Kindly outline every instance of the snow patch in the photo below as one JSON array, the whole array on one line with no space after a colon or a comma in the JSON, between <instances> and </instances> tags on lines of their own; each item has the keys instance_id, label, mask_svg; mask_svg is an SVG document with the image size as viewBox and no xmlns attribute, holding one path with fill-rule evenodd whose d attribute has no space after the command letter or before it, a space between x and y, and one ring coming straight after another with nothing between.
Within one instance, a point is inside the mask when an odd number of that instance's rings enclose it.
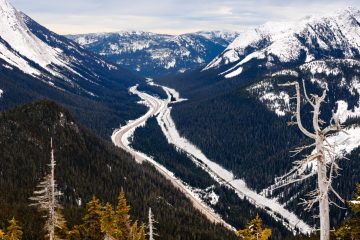
<instances>
[{"instance_id":1,"label":"snow patch","mask_svg":"<svg viewBox=\"0 0 360 240\"><path fill-rule=\"evenodd\" d=\"M283 70L276 72L271 75L272 77L283 76L290 76L297 77L299 76L298 72L297 72L293 70L292 70L287 69Z\"/></svg>"},{"instance_id":2,"label":"snow patch","mask_svg":"<svg viewBox=\"0 0 360 240\"><path fill-rule=\"evenodd\" d=\"M270 110L275 111L275 113L279 116L285 116L286 114L286 110L289 109L290 99L290 97L286 92L282 91L278 92L280 93L269 92L260 97L260 101L262 101Z\"/></svg>"},{"instance_id":3,"label":"snow patch","mask_svg":"<svg viewBox=\"0 0 360 240\"><path fill-rule=\"evenodd\" d=\"M239 68L232 72L225 75L225 78L232 78L237 76L241 74L243 70L242 66L241 68L240 66Z\"/></svg>"},{"instance_id":4,"label":"snow patch","mask_svg":"<svg viewBox=\"0 0 360 240\"><path fill-rule=\"evenodd\" d=\"M207 158L203 152L185 138L181 137L171 116L171 109L173 108L165 106L159 113L156 118L169 143L174 145L183 152L187 153L190 158L210 174L216 181L233 189L241 199L245 198L251 203L258 207L266 210L270 216L271 216L276 220L281 221L285 226L294 231L297 228L303 233L307 234L313 231L311 227L301 220L293 213L284 208L284 206L279 203L274 199L269 199L248 188L244 180L236 178L232 172L223 168L222 166ZM168 101L169 103L171 98L169 92L164 89L168 95Z\"/></svg>"},{"instance_id":5,"label":"snow patch","mask_svg":"<svg viewBox=\"0 0 360 240\"><path fill-rule=\"evenodd\" d=\"M337 104L337 115L338 115L341 122L344 123L347 119L351 118L360 117L360 108L359 106L354 108L354 110L349 110L348 108L348 104L347 102L343 100L340 100L336 102Z\"/></svg>"},{"instance_id":6,"label":"snow patch","mask_svg":"<svg viewBox=\"0 0 360 240\"><path fill-rule=\"evenodd\" d=\"M313 75L318 74L325 74L328 76L332 75L333 76L337 76L343 72L338 68L337 67L333 68L328 65L325 61L314 61L312 62L306 63L300 66L300 70L305 72L309 72Z\"/></svg>"}]
</instances>

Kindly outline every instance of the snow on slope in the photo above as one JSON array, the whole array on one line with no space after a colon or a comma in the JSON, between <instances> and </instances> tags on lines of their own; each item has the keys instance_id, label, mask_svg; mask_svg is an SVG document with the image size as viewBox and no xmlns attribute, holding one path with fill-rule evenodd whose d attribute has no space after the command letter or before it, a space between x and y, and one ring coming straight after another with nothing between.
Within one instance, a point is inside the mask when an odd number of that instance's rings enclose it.
<instances>
[{"instance_id":1,"label":"snow on slope","mask_svg":"<svg viewBox=\"0 0 360 240\"><path fill-rule=\"evenodd\" d=\"M271 41L273 37L277 36L277 34L284 34L291 29L292 25L291 23L282 23L270 22L263 25L258 28L252 29L245 31L230 44L224 51L221 55L215 58L212 62L208 64L204 70L206 70L219 67L221 65L226 65L241 60L241 56L244 56L248 54L246 51L247 48L253 48L257 49L261 47L261 45Z\"/></svg>"},{"instance_id":2,"label":"snow on slope","mask_svg":"<svg viewBox=\"0 0 360 240\"><path fill-rule=\"evenodd\" d=\"M31 66L30 66L29 62L22 58L17 52L13 51L6 47L3 41L1 41L0 42L0 58L8 63L9 65L14 66L19 69L28 74L33 75L39 75L40 73L38 70ZM1 36L0 39L1 40Z\"/></svg>"},{"instance_id":3,"label":"snow on slope","mask_svg":"<svg viewBox=\"0 0 360 240\"><path fill-rule=\"evenodd\" d=\"M85 96L92 98L97 97L103 93L103 87L108 87L103 84L114 84L118 86L134 78L129 72L117 66L106 62L100 57L85 50L79 45L72 41L49 30L38 23L25 14L17 10L6 0L0 0L0 70L6 70L8 75L16 74L20 71L29 76L24 76L25 79L36 79L58 90ZM117 79L124 79L124 81L119 81L113 82L116 71Z\"/></svg>"},{"instance_id":4,"label":"snow on slope","mask_svg":"<svg viewBox=\"0 0 360 240\"><path fill-rule=\"evenodd\" d=\"M290 211L284 208L284 206L279 203L274 199L270 199L263 196L248 188L244 180L235 178L234 174L230 171L225 169L221 166L213 161L207 158L203 152L185 138L181 137L171 116L172 107L166 105L159 113L156 118L161 128L169 143L175 145L179 150L183 151L198 165L210 174L216 181L229 187L235 191L238 196L242 199L246 198L246 199L257 207L265 209L269 215L278 221L282 222L287 228L295 232L295 229L299 229L300 232L304 234L308 234L312 232L312 228ZM160 86L165 90L168 96L168 102L171 102L171 97L177 91L171 89L172 93L168 90L171 88ZM182 100L176 98L176 102Z\"/></svg>"},{"instance_id":5,"label":"snow on slope","mask_svg":"<svg viewBox=\"0 0 360 240\"><path fill-rule=\"evenodd\" d=\"M228 46L227 49L203 69L205 70L222 67L228 64L237 64L227 71L227 77L233 77L241 74L240 68L252 59L265 59L267 62L267 66L294 63L304 63L319 59L342 58L352 58L360 56L360 10L353 8L349 8L323 16L304 19L298 22L282 23L277 23L271 22L257 28L249 30L243 33Z\"/></svg>"},{"instance_id":6,"label":"snow on slope","mask_svg":"<svg viewBox=\"0 0 360 240\"><path fill-rule=\"evenodd\" d=\"M64 66L63 62L59 60L58 52L43 42L33 35L24 22L19 12L6 0L0 0L0 37L18 53L11 52L2 42L0 49L1 58L8 62L9 64L14 65L28 74L33 74L37 75L40 73L32 67L23 57L25 57L39 65L50 72L54 72L48 66L51 64L55 64L59 66Z\"/></svg>"},{"instance_id":7,"label":"snow on slope","mask_svg":"<svg viewBox=\"0 0 360 240\"><path fill-rule=\"evenodd\" d=\"M238 32L218 31L200 32L177 35L177 36L138 31L124 31L113 33L102 33L68 36L68 37L80 44L85 48L99 54L112 61L139 72L146 76L152 76L173 73L183 72L190 69L201 67L210 61L228 46L239 34Z\"/></svg>"}]
</instances>

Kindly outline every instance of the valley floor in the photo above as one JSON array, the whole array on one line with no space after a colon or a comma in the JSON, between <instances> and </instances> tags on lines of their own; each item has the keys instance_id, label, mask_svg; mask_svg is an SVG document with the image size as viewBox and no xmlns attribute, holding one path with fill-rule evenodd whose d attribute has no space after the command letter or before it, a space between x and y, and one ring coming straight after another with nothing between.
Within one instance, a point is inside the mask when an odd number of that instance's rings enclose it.
<instances>
[{"instance_id":1,"label":"valley floor","mask_svg":"<svg viewBox=\"0 0 360 240\"><path fill-rule=\"evenodd\" d=\"M173 89L167 87L156 85L163 89L167 94L167 99L163 100L152 96L146 93L138 91L136 86L130 88L130 92L137 95L142 99L141 103L147 105L149 108L148 112L143 116L114 131L112 136L112 140L116 146L120 147L132 154L139 163L146 161L150 163L161 173L186 195L197 209L208 217L212 222L221 223L231 229L235 229L228 224L206 204L196 192L181 180L176 178L173 173L158 163L151 157L145 154L135 150L130 145L130 140L134 133L137 127L143 126L150 117L156 116L157 121L169 143L174 145L181 151L187 154L191 159L195 163L208 173L216 181L220 184L226 186L235 191L239 198L246 199L258 208L264 209L271 217L280 222L290 230L294 232L298 231L304 234L310 234L313 230L309 225L300 219L293 213L288 210L274 199L269 199L248 188L246 184L243 180L235 178L233 173L207 158L200 150L186 139L180 136L175 124L171 117L171 104L186 100L180 98L179 94ZM150 80L149 85L155 85Z\"/></svg>"}]
</instances>

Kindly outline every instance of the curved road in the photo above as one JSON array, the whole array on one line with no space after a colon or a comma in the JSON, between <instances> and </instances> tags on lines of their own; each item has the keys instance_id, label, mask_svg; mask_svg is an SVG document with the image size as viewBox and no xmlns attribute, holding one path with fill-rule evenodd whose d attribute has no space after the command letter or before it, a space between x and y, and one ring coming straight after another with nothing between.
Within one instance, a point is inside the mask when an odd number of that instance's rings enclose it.
<instances>
[{"instance_id":1,"label":"curved road","mask_svg":"<svg viewBox=\"0 0 360 240\"><path fill-rule=\"evenodd\" d=\"M137 90L137 86L133 86L135 87L130 88L130 92L139 96L143 100L144 100L149 107L149 109L147 113L141 117L135 120L130 122L125 126L124 126L119 129L115 130L111 138L113 142L116 146L121 148L131 154L138 163L142 163L145 161L149 163L154 166L157 170L179 190L192 202L193 206L208 218L212 222L221 224L230 230L235 231L235 228L230 225L224 221L221 217L213 212L211 208L210 208L198 198L194 195L188 187L184 185L182 181L174 177L173 173L169 171L163 166L144 154L136 151L129 146L128 138L132 135L136 128L144 124L151 117L155 115L163 109L168 107L168 105L171 101L171 99L163 100L154 97L148 94L141 92Z\"/></svg>"}]
</instances>

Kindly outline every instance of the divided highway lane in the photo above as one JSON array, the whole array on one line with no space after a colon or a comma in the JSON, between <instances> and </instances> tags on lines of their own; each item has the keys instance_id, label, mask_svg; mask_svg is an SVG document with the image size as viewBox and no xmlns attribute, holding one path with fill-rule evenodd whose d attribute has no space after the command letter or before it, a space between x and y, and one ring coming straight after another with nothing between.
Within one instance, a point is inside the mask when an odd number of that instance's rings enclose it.
<instances>
[{"instance_id":1,"label":"divided highway lane","mask_svg":"<svg viewBox=\"0 0 360 240\"><path fill-rule=\"evenodd\" d=\"M162 105L160 101L149 95L145 93L140 92L137 90L137 86L132 86L129 91L134 94L136 94L149 105L149 109L147 113L141 117L133 121L130 121L127 125L122 127L119 129L115 130L112 136L112 140L115 145L123 149L133 155L135 159L139 164L146 160L146 156L138 152L134 151L129 145L128 139L132 134L136 128L146 123L147 119L155 115L160 109Z\"/></svg>"},{"instance_id":2,"label":"divided highway lane","mask_svg":"<svg viewBox=\"0 0 360 240\"><path fill-rule=\"evenodd\" d=\"M171 101L171 97L165 100L158 99L148 94L141 92L137 90L137 86L133 86L128 90L132 93L138 95L141 99L145 101L149 108L148 112L141 117L133 121L131 121L126 125L114 131L112 136L112 140L115 145L123 149L132 155L137 162L141 164L145 161L149 163L154 166L157 170L178 189L192 202L193 206L208 218L211 222L221 224L230 230L235 231L235 228L227 223L209 207L194 194L191 191L183 182L175 177L173 173L169 171L163 166L158 163L151 158L140 152L136 151L130 147L129 138L134 132L136 128L145 124L148 119L168 107L168 105Z\"/></svg>"}]
</instances>

